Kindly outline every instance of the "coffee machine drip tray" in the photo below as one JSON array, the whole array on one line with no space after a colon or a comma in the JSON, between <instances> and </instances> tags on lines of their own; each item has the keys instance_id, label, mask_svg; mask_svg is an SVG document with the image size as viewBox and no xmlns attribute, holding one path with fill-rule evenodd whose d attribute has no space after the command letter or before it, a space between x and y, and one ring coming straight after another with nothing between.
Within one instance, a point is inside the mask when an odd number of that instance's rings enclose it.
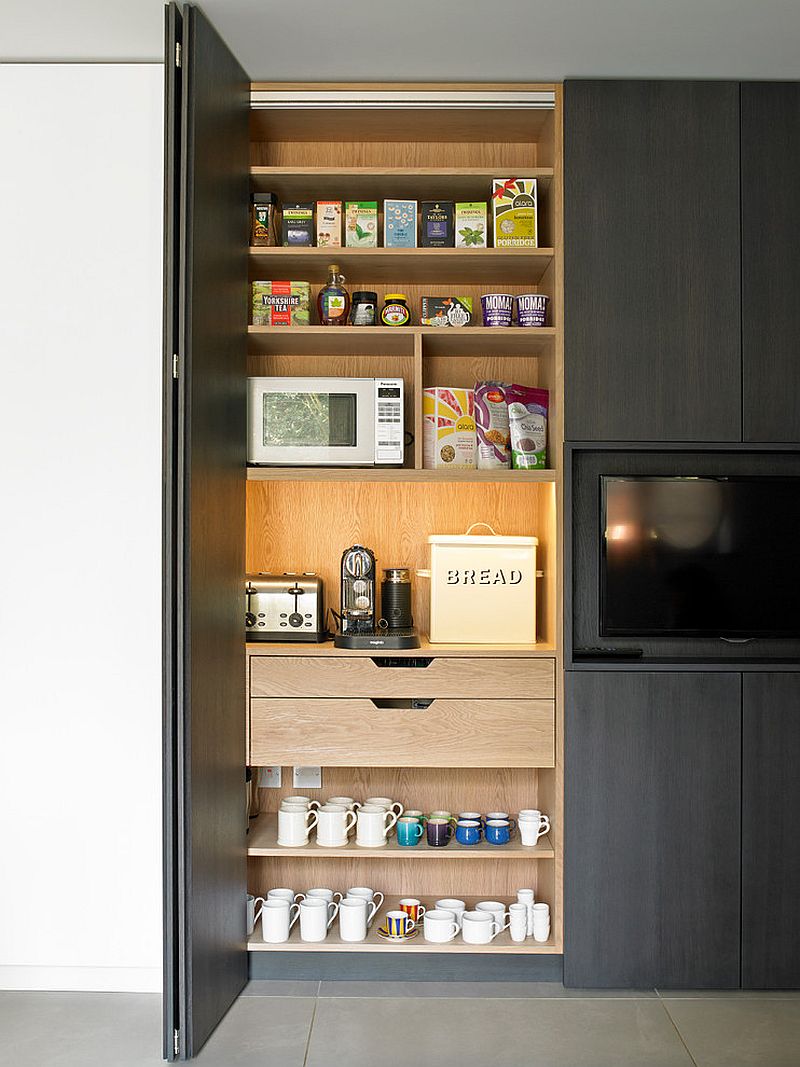
<instances>
[{"instance_id":1,"label":"coffee machine drip tray","mask_svg":"<svg viewBox=\"0 0 800 1067\"><path fill-rule=\"evenodd\" d=\"M337 632L333 637L334 646L338 648L357 650L370 650L385 649L390 650L413 649L421 647L418 633L415 628L391 630L383 628L371 633L345 633Z\"/></svg>"}]
</instances>

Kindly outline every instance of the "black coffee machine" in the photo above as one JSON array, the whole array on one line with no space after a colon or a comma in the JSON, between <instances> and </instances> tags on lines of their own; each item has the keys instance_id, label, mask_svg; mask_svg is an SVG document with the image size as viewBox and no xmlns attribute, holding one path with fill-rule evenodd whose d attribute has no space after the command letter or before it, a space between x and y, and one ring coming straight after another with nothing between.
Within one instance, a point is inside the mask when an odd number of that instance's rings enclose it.
<instances>
[{"instance_id":1,"label":"black coffee machine","mask_svg":"<svg viewBox=\"0 0 800 1067\"><path fill-rule=\"evenodd\" d=\"M419 637L413 627L399 628L378 617L376 602L376 564L374 552L362 545L353 545L342 553L340 569L340 613L334 613L340 628L334 637L334 645L341 648L360 649L406 649L419 647Z\"/></svg>"}]
</instances>

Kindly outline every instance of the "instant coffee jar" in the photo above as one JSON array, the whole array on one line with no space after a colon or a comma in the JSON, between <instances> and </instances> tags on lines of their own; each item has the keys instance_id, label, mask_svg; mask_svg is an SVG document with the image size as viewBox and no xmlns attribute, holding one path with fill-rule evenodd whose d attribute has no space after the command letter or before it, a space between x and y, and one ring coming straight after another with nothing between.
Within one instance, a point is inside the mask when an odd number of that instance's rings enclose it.
<instances>
[{"instance_id":1,"label":"instant coffee jar","mask_svg":"<svg viewBox=\"0 0 800 1067\"><path fill-rule=\"evenodd\" d=\"M390 630L403 629L409 629L413 627L411 592L411 577L409 568L385 568L383 572L383 576L381 584L381 610L382 616L386 621Z\"/></svg>"}]
</instances>

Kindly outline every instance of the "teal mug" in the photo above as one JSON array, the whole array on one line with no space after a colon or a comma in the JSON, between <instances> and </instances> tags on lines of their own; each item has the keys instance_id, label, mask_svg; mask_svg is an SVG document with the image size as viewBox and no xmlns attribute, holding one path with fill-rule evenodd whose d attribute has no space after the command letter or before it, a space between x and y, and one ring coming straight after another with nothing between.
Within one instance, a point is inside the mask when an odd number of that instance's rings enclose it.
<instances>
[{"instance_id":1,"label":"teal mug","mask_svg":"<svg viewBox=\"0 0 800 1067\"><path fill-rule=\"evenodd\" d=\"M397 821L396 830L398 845L403 846L416 846L423 835L425 831L422 823L417 819L413 817L403 817Z\"/></svg>"}]
</instances>

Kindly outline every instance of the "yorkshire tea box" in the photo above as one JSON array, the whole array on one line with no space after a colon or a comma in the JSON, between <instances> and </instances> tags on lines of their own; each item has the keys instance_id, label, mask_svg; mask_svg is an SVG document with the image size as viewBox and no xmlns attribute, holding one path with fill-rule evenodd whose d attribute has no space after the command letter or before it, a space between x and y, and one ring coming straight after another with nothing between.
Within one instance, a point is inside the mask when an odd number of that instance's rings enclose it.
<instances>
[{"instance_id":1,"label":"yorkshire tea box","mask_svg":"<svg viewBox=\"0 0 800 1067\"><path fill-rule=\"evenodd\" d=\"M455 247L466 248L487 248L487 207L486 202L456 202L455 207Z\"/></svg>"},{"instance_id":2,"label":"yorkshire tea box","mask_svg":"<svg viewBox=\"0 0 800 1067\"><path fill-rule=\"evenodd\" d=\"M474 469L476 465L476 427L474 415L474 393L472 389L435 387L423 389L423 446L424 468L429 469Z\"/></svg>"},{"instance_id":3,"label":"yorkshire tea box","mask_svg":"<svg viewBox=\"0 0 800 1067\"><path fill-rule=\"evenodd\" d=\"M533 178L494 178L493 183L492 206L494 229L494 247L538 247L537 202L537 180Z\"/></svg>"},{"instance_id":4,"label":"yorkshire tea box","mask_svg":"<svg viewBox=\"0 0 800 1067\"><path fill-rule=\"evenodd\" d=\"M342 201L316 201L316 223L317 247L342 247Z\"/></svg>"},{"instance_id":5,"label":"yorkshire tea box","mask_svg":"<svg viewBox=\"0 0 800 1067\"><path fill-rule=\"evenodd\" d=\"M472 298L465 296L422 296L421 301L421 316L420 321L422 326L441 326L460 327L470 325L472 320Z\"/></svg>"},{"instance_id":6,"label":"yorkshire tea box","mask_svg":"<svg viewBox=\"0 0 800 1067\"><path fill-rule=\"evenodd\" d=\"M304 203L283 203L282 208L282 237L284 246L314 246L314 202L308 202Z\"/></svg>"},{"instance_id":7,"label":"yorkshire tea box","mask_svg":"<svg viewBox=\"0 0 800 1067\"><path fill-rule=\"evenodd\" d=\"M378 210L377 201L346 202L345 231L346 235L345 247L377 247L378 227Z\"/></svg>"},{"instance_id":8,"label":"yorkshire tea box","mask_svg":"<svg viewBox=\"0 0 800 1067\"><path fill-rule=\"evenodd\" d=\"M309 326L310 290L310 283L299 281L257 281L252 283L252 325L257 326Z\"/></svg>"},{"instance_id":9,"label":"yorkshire tea box","mask_svg":"<svg viewBox=\"0 0 800 1067\"><path fill-rule=\"evenodd\" d=\"M417 246L417 200L406 200L384 199L384 248L397 247L412 248Z\"/></svg>"}]
</instances>

